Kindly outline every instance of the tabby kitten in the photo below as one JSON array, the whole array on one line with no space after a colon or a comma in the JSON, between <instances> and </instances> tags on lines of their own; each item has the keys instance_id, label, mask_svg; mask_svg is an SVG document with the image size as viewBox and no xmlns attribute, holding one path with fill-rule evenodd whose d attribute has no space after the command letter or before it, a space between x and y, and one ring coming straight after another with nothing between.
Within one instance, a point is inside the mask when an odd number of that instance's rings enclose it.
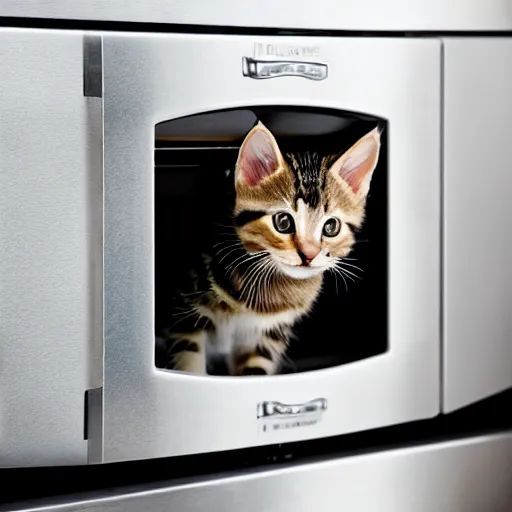
<instances>
[{"instance_id":1,"label":"tabby kitten","mask_svg":"<svg viewBox=\"0 0 512 512\"><path fill-rule=\"evenodd\" d=\"M247 135L240 149L234 175L235 187L234 207L228 225L222 225L208 252L187 279L187 284L175 293L170 313L174 323L164 331L157 355L157 366L198 374L207 374L211 362L219 354L225 358L230 375L270 375L278 372L292 334L293 325L311 310L322 288L323 274L333 268L349 254L355 242L354 231L363 223L367 193L380 151L380 130L376 128L363 137L344 154L325 157L307 151L282 154L275 139L268 129L260 122Z\"/></svg>"}]
</instances>

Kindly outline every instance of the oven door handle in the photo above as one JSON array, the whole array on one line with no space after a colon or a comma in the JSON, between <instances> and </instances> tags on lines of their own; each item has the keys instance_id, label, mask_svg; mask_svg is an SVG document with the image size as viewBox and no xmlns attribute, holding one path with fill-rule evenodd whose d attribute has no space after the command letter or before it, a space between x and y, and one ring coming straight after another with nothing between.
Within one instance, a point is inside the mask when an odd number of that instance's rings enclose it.
<instances>
[{"instance_id":1,"label":"oven door handle","mask_svg":"<svg viewBox=\"0 0 512 512\"><path fill-rule=\"evenodd\" d=\"M318 398L302 404L285 404L280 402L274 401L263 402L258 405L258 418L288 417L309 414L313 414L325 411L327 408L327 400L324 398Z\"/></svg>"},{"instance_id":2,"label":"oven door handle","mask_svg":"<svg viewBox=\"0 0 512 512\"><path fill-rule=\"evenodd\" d=\"M327 64L315 62L289 61L277 61L259 60L248 57L243 57L242 70L243 76L255 79L267 79L288 76L300 77L316 81L320 81L326 79L328 75L328 68Z\"/></svg>"}]
</instances>

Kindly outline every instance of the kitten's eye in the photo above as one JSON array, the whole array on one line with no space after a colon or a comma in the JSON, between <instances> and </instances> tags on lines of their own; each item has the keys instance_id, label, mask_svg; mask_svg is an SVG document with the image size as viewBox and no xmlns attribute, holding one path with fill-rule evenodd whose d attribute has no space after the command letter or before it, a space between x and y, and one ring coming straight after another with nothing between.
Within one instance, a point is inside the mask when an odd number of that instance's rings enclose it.
<instances>
[{"instance_id":1,"label":"kitten's eye","mask_svg":"<svg viewBox=\"0 0 512 512\"><path fill-rule=\"evenodd\" d=\"M334 217L329 219L325 222L323 229L323 235L329 237L334 237L338 235L341 229L341 224L340 220Z\"/></svg>"},{"instance_id":2,"label":"kitten's eye","mask_svg":"<svg viewBox=\"0 0 512 512\"><path fill-rule=\"evenodd\" d=\"M287 234L291 234L295 233L295 226L293 218L289 213L280 212L275 214L274 214L272 218L275 229L280 233Z\"/></svg>"}]
</instances>

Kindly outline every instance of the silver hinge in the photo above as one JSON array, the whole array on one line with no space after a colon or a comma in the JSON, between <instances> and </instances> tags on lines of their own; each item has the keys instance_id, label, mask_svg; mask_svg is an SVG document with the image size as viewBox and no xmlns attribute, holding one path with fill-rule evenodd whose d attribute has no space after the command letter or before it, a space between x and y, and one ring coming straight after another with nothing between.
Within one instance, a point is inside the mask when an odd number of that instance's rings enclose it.
<instances>
[{"instance_id":1,"label":"silver hinge","mask_svg":"<svg viewBox=\"0 0 512 512\"><path fill-rule=\"evenodd\" d=\"M102 98L103 87L102 66L102 40L101 36L85 35L83 39L83 92L85 97L93 97Z\"/></svg>"}]
</instances>

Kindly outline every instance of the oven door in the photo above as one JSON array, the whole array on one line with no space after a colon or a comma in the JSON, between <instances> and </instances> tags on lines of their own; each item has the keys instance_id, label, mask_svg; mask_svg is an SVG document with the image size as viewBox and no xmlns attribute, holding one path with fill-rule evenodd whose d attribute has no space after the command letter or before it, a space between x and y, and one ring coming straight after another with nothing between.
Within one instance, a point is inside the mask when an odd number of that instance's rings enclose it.
<instances>
[{"instance_id":1,"label":"oven door","mask_svg":"<svg viewBox=\"0 0 512 512\"><path fill-rule=\"evenodd\" d=\"M440 412L440 163L441 47L438 40L424 39L273 37L205 35L109 35L103 35L104 165L104 329L103 446L92 459L107 462L218 451L331 436L431 417ZM382 120L385 125L387 179L382 193L387 205L386 214L377 219L386 235L383 310L387 319L372 331L365 326L366 336L387 339L387 348L378 354L322 369L261 377L202 376L164 370L155 367L155 249L155 126L192 115L247 108L252 112L275 108L345 113ZM343 341L343 322L350 322L340 309L330 335ZM362 324L373 324L371 314Z\"/></svg>"}]
</instances>

